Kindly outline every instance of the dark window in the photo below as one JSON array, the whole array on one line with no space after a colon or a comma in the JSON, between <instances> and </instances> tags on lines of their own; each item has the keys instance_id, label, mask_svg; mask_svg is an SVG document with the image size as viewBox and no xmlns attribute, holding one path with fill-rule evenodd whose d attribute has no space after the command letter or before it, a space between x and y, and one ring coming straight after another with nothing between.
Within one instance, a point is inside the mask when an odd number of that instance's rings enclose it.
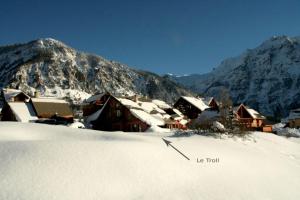
<instances>
[{"instance_id":1,"label":"dark window","mask_svg":"<svg viewBox=\"0 0 300 200\"><path fill-rule=\"evenodd\" d=\"M116 110L116 115L117 117L121 117L121 110Z\"/></svg>"}]
</instances>

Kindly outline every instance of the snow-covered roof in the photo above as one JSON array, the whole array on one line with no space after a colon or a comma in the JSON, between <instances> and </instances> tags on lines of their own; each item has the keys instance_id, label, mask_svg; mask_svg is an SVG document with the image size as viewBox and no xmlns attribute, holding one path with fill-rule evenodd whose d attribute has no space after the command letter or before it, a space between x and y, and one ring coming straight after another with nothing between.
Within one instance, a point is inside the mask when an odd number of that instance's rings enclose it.
<instances>
[{"instance_id":1,"label":"snow-covered roof","mask_svg":"<svg viewBox=\"0 0 300 200\"><path fill-rule=\"evenodd\" d=\"M11 101L11 98L15 97L20 94L22 93L29 98L27 99L31 98L29 96L20 90L14 89L3 89L4 97L6 101Z\"/></svg>"},{"instance_id":2,"label":"snow-covered roof","mask_svg":"<svg viewBox=\"0 0 300 200\"><path fill-rule=\"evenodd\" d=\"M182 119L178 121L180 122L179 123L183 125L185 125L190 121L186 119Z\"/></svg>"},{"instance_id":3,"label":"snow-covered roof","mask_svg":"<svg viewBox=\"0 0 300 200\"><path fill-rule=\"evenodd\" d=\"M212 97L202 97L201 99L208 107L209 105L214 98Z\"/></svg>"},{"instance_id":4,"label":"snow-covered roof","mask_svg":"<svg viewBox=\"0 0 300 200\"><path fill-rule=\"evenodd\" d=\"M262 115L257 111L249 107L242 104L241 104L238 109L240 109L241 106L245 106L244 107L253 119L265 119L265 116Z\"/></svg>"},{"instance_id":5,"label":"snow-covered roof","mask_svg":"<svg viewBox=\"0 0 300 200\"><path fill-rule=\"evenodd\" d=\"M53 97L42 97L38 98L32 98L30 99L34 102L40 102L55 103L68 103L66 100L60 99Z\"/></svg>"},{"instance_id":6,"label":"snow-covered roof","mask_svg":"<svg viewBox=\"0 0 300 200\"><path fill-rule=\"evenodd\" d=\"M106 106L108 101L109 101L110 97L109 97L105 103L102 107L102 108L97 111L89 116L87 117L86 121L88 124L93 121L94 121L99 117Z\"/></svg>"},{"instance_id":7,"label":"snow-covered roof","mask_svg":"<svg viewBox=\"0 0 300 200\"><path fill-rule=\"evenodd\" d=\"M265 117L259 113L257 113L259 112L251 108L248 108L246 107L247 110L251 116L255 119L264 119Z\"/></svg>"},{"instance_id":8,"label":"snow-covered roof","mask_svg":"<svg viewBox=\"0 0 300 200\"><path fill-rule=\"evenodd\" d=\"M164 123L163 118L160 119L151 115L149 111L149 113L146 111L148 111L154 106L158 107L154 104L150 102L150 104L147 103L149 102L141 102L144 103L144 106L140 106L138 103L128 99L124 98L116 98L120 103L128 108L133 115L142 121L146 123L151 126L156 125L156 126L160 126L164 125ZM141 103L140 101L139 103ZM142 103L141 105L143 105Z\"/></svg>"},{"instance_id":9,"label":"snow-covered roof","mask_svg":"<svg viewBox=\"0 0 300 200\"><path fill-rule=\"evenodd\" d=\"M195 97L192 97L182 96L183 100L184 99L199 109L199 110L204 111L204 110L209 108L209 106L207 106L203 100Z\"/></svg>"},{"instance_id":10,"label":"snow-covered roof","mask_svg":"<svg viewBox=\"0 0 300 200\"><path fill-rule=\"evenodd\" d=\"M151 101L159 107L159 108L164 109L168 109L173 108L165 102L161 100L155 99Z\"/></svg>"},{"instance_id":11,"label":"snow-covered roof","mask_svg":"<svg viewBox=\"0 0 300 200\"><path fill-rule=\"evenodd\" d=\"M159 113L166 113L165 111L158 107L155 103L151 102L146 102L138 101L138 105L142 107L142 109L149 113L153 112L156 113L156 112Z\"/></svg>"},{"instance_id":12,"label":"snow-covered roof","mask_svg":"<svg viewBox=\"0 0 300 200\"><path fill-rule=\"evenodd\" d=\"M100 99L106 94L104 93L100 93L102 94L97 94L92 96L85 100L85 102L90 103Z\"/></svg>"},{"instance_id":13,"label":"snow-covered roof","mask_svg":"<svg viewBox=\"0 0 300 200\"><path fill-rule=\"evenodd\" d=\"M174 108L173 107L173 111L178 115L182 117L184 116L178 109Z\"/></svg>"},{"instance_id":14,"label":"snow-covered roof","mask_svg":"<svg viewBox=\"0 0 300 200\"><path fill-rule=\"evenodd\" d=\"M30 103L20 102L9 102L8 104L13 112L17 120L17 121L22 122L29 122L38 119L31 104Z\"/></svg>"},{"instance_id":15,"label":"snow-covered roof","mask_svg":"<svg viewBox=\"0 0 300 200\"><path fill-rule=\"evenodd\" d=\"M163 120L164 119L159 119L142 110L132 108L131 110L130 108L130 112L136 117L142 121L146 123L151 126L163 126L165 124Z\"/></svg>"},{"instance_id":16,"label":"snow-covered roof","mask_svg":"<svg viewBox=\"0 0 300 200\"><path fill-rule=\"evenodd\" d=\"M130 108L134 108L143 110L144 109L135 102L131 100L124 98L116 98L120 103L130 109Z\"/></svg>"}]
</instances>

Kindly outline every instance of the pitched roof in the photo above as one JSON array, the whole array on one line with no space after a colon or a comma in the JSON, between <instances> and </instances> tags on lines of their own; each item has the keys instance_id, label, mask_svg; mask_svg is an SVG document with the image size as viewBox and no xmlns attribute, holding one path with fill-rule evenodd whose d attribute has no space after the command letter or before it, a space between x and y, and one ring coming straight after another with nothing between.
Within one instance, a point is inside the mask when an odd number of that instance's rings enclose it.
<instances>
[{"instance_id":1,"label":"pitched roof","mask_svg":"<svg viewBox=\"0 0 300 200\"><path fill-rule=\"evenodd\" d=\"M65 117L69 117L73 116L73 114L69 106L69 103L64 100L60 99L50 98L32 98L32 103L36 112L38 116L50 117L57 114L59 116Z\"/></svg>"},{"instance_id":2,"label":"pitched roof","mask_svg":"<svg viewBox=\"0 0 300 200\"><path fill-rule=\"evenodd\" d=\"M32 106L32 104L23 102L9 102L8 105L9 105L17 120L17 121L22 122L28 122L33 121L38 119L36 115Z\"/></svg>"},{"instance_id":3,"label":"pitched roof","mask_svg":"<svg viewBox=\"0 0 300 200\"><path fill-rule=\"evenodd\" d=\"M204 111L204 110L209 108L209 106L205 104L205 103L202 99L194 97L192 97L182 96L182 98L189 102L189 103L193 105L197 108L202 111Z\"/></svg>"},{"instance_id":4,"label":"pitched roof","mask_svg":"<svg viewBox=\"0 0 300 200\"><path fill-rule=\"evenodd\" d=\"M204 103L208 106L209 106L209 105L214 98L212 97L203 97L201 98Z\"/></svg>"},{"instance_id":5,"label":"pitched roof","mask_svg":"<svg viewBox=\"0 0 300 200\"><path fill-rule=\"evenodd\" d=\"M89 116L87 117L86 122L89 123L95 120L99 117L106 106L108 101L109 101L110 97L109 97L105 103L101 108L102 109L100 109Z\"/></svg>"},{"instance_id":6,"label":"pitched roof","mask_svg":"<svg viewBox=\"0 0 300 200\"><path fill-rule=\"evenodd\" d=\"M130 112L136 117L142 121L146 123L151 126L155 125L158 126L163 126L165 124L163 119L159 119L142 110L134 109L130 109Z\"/></svg>"},{"instance_id":7,"label":"pitched roof","mask_svg":"<svg viewBox=\"0 0 300 200\"><path fill-rule=\"evenodd\" d=\"M151 101L159 107L159 108L164 109L168 109L173 108L165 102L161 100L155 99Z\"/></svg>"},{"instance_id":8,"label":"pitched roof","mask_svg":"<svg viewBox=\"0 0 300 200\"><path fill-rule=\"evenodd\" d=\"M158 126L162 126L164 125L164 121L163 120L151 115L149 111L149 113L141 106L137 103L131 100L124 98L116 98L121 104L128 108L133 115L142 121L146 123L151 126L154 125Z\"/></svg>"},{"instance_id":9,"label":"pitched roof","mask_svg":"<svg viewBox=\"0 0 300 200\"><path fill-rule=\"evenodd\" d=\"M62 99L60 99L52 97L42 97L38 98L32 98L30 99L34 102L38 102L51 103L67 103L68 105L68 102Z\"/></svg>"},{"instance_id":10,"label":"pitched roof","mask_svg":"<svg viewBox=\"0 0 300 200\"><path fill-rule=\"evenodd\" d=\"M6 102L7 100L7 102L11 100L11 98L15 97L20 94L24 94L27 98L28 96L28 100L30 98L29 96L20 90L14 89L3 89L3 91L4 97Z\"/></svg>"},{"instance_id":11,"label":"pitched roof","mask_svg":"<svg viewBox=\"0 0 300 200\"><path fill-rule=\"evenodd\" d=\"M162 114L167 113L165 111L158 107L155 103L151 102L147 102L140 101L136 102L139 104L138 105L142 107L142 109L149 113L153 112L156 113L160 113Z\"/></svg>"},{"instance_id":12,"label":"pitched roof","mask_svg":"<svg viewBox=\"0 0 300 200\"><path fill-rule=\"evenodd\" d=\"M91 103L97 100L100 100L101 98L102 97L106 94L104 93L99 93L101 94L96 94L92 96L85 100L85 102L90 103Z\"/></svg>"},{"instance_id":13,"label":"pitched roof","mask_svg":"<svg viewBox=\"0 0 300 200\"><path fill-rule=\"evenodd\" d=\"M247 111L253 119L265 119L265 116L262 115L257 111L249 107L242 104L241 104L238 109L240 109L241 106L243 106Z\"/></svg>"}]
</instances>

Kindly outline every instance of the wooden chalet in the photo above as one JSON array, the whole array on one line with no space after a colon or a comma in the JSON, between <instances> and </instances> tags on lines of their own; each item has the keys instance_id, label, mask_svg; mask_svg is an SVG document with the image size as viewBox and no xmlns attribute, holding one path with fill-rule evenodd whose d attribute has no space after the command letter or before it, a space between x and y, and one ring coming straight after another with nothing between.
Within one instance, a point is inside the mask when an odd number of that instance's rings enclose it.
<instances>
[{"instance_id":1,"label":"wooden chalet","mask_svg":"<svg viewBox=\"0 0 300 200\"><path fill-rule=\"evenodd\" d=\"M107 93L104 95L96 95L88 99L83 107L85 119L86 123L91 125L94 129L110 131L119 131L142 132L153 126L158 126L164 128L186 129L186 123L188 122L180 112L176 109L174 109L166 103L160 100L152 100L146 97L142 98L137 96L127 97L116 97Z\"/></svg>"},{"instance_id":2,"label":"wooden chalet","mask_svg":"<svg viewBox=\"0 0 300 200\"><path fill-rule=\"evenodd\" d=\"M57 121L68 123L73 122L73 114L70 108L68 103L64 100L52 98L32 98L23 92L19 90L11 89L3 89L1 93L1 100L3 103L3 107L1 111L1 116L2 114L1 121L8 121L31 122L35 122L40 121L46 119L51 119Z\"/></svg>"},{"instance_id":3,"label":"wooden chalet","mask_svg":"<svg viewBox=\"0 0 300 200\"><path fill-rule=\"evenodd\" d=\"M91 122L93 130L94 129L108 131L114 131L137 132L142 132L146 131L149 127L153 125L160 126L165 126L164 121L158 119L152 116L148 113L144 111L144 109L135 102L131 100L124 98L118 98L111 95L107 100L100 110L99 110L87 118L87 122Z\"/></svg>"},{"instance_id":4,"label":"wooden chalet","mask_svg":"<svg viewBox=\"0 0 300 200\"><path fill-rule=\"evenodd\" d=\"M241 105L237 107L234 109L235 115L235 119L238 124L248 129L258 130L262 130L264 126L264 122L266 118L255 110L242 104Z\"/></svg>"},{"instance_id":5,"label":"wooden chalet","mask_svg":"<svg viewBox=\"0 0 300 200\"><path fill-rule=\"evenodd\" d=\"M213 97L204 97L206 98L201 98L206 105L210 107L210 110L217 111L219 111L219 104L215 98Z\"/></svg>"},{"instance_id":6,"label":"wooden chalet","mask_svg":"<svg viewBox=\"0 0 300 200\"><path fill-rule=\"evenodd\" d=\"M205 110L210 108L201 98L193 97L181 96L174 105L175 108L179 110L179 111L190 119L194 119L198 117L199 114Z\"/></svg>"},{"instance_id":7,"label":"wooden chalet","mask_svg":"<svg viewBox=\"0 0 300 200\"><path fill-rule=\"evenodd\" d=\"M288 117L288 126L291 128L300 128L300 108L292 110L291 110Z\"/></svg>"},{"instance_id":8,"label":"wooden chalet","mask_svg":"<svg viewBox=\"0 0 300 200\"><path fill-rule=\"evenodd\" d=\"M96 111L102 108L102 107L110 96L111 96L110 93L106 92L108 93L102 93L96 94L92 96L85 100L83 104L82 105L83 116L85 117L89 116L95 112Z\"/></svg>"},{"instance_id":9,"label":"wooden chalet","mask_svg":"<svg viewBox=\"0 0 300 200\"><path fill-rule=\"evenodd\" d=\"M159 113L160 117L164 119L165 124L164 128L173 129L187 129L187 124L189 121L179 110L171 107L171 106L164 102L165 101L154 99L156 100L152 100L152 104L156 105L162 112Z\"/></svg>"},{"instance_id":10,"label":"wooden chalet","mask_svg":"<svg viewBox=\"0 0 300 200\"><path fill-rule=\"evenodd\" d=\"M30 97L23 92L19 90L13 89L3 89L1 92L0 99L2 103L1 117L1 121L10 121L29 122L34 121L38 119L31 103L30 102Z\"/></svg>"}]
</instances>

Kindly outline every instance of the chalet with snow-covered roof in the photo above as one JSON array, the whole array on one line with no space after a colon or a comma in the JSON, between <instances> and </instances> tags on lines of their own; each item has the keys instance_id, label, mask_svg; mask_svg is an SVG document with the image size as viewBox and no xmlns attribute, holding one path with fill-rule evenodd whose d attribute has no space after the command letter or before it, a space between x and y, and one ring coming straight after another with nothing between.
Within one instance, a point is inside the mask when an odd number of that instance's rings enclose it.
<instances>
[{"instance_id":1,"label":"chalet with snow-covered roof","mask_svg":"<svg viewBox=\"0 0 300 200\"><path fill-rule=\"evenodd\" d=\"M10 121L29 122L34 121L38 119L34 111L34 109L31 103L30 102L30 97L26 94L20 90L12 89L3 89L1 92L1 101L3 106L1 112L1 121Z\"/></svg>"},{"instance_id":2,"label":"chalet with snow-covered roof","mask_svg":"<svg viewBox=\"0 0 300 200\"><path fill-rule=\"evenodd\" d=\"M203 99L195 97L191 97L184 96L180 97L174 105L174 107L190 119L194 119L198 117L199 114L205 110L210 108L204 101Z\"/></svg>"},{"instance_id":3,"label":"chalet with snow-covered roof","mask_svg":"<svg viewBox=\"0 0 300 200\"><path fill-rule=\"evenodd\" d=\"M148 98L140 98L136 96L130 97L118 97L108 94L96 97L89 98L95 100L88 102L89 112L85 109L85 120L87 124L91 124L94 129L104 130L111 131L139 131L141 132L146 130L152 126L157 126L165 128L178 128L182 129L186 128L186 124L188 121L184 117L178 110L174 109L166 103L160 100L152 100ZM99 104L98 106L89 104L96 104L97 101ZM165 111L166 109L170 114ZM90 112L91 114L87 116Z\"/></svg>"},{"instance_id":4,"label":"chalet with snow-covered roof","mask_svg":"<svg viewBox=\"0 0 300 200\"><path fill-rule=\"evenodd\" d=\"M21 102L28 101L30 98L30 96L29 96L22 91L21 90L5 88L3 89L2 89L0 97L1 99L1 101L8 102Z\"/></svg>"},{"instance_id":5,"label":"chalet with snow-covered roof","mask_svg":"<svg viewBox=\"0 0 300 200\"><path fill-rule=\"evenodd\" d=\"M288 126L291 128L300 128L300 108L292 110L291 110L288 117Z\"/></svg>"},{"instance_id":6,"label":"chalet with snow-covered roof","mask_svg":"<svg viewBox=\"0 0 300 200\"><path fill-rule=\"evenodd\" d=\"M213 97L203 97L205 98L201 98L206 105L210 107L210 110L219 111L219 104L215 98Z\"/></svg>"},{"instance_id":7,"label":"chalet with snow-covered roof","mask_svg":"<svg viewBox=\"0 0 300 200\"><path fill-rule=\"evenodd\" d=\"M106 92L108 93L102 93L96 94L92 96L87 99L86 99L82 105L83 116L85 117L89 116L95 112L96 111L102 108L102 107L110 96L110 93Z\"/></svg>"},{"instance_id":8,"label":"chalet with snow-covered roof","mask_svg":"<svg viewBox=\"0 0 300 200\"><path fill-rule=\"evenodd\" d=\"M117 131L138 132L142 132L146 131L149 127L154 126L164 126L165 124L163 120L154 117L148 113L144 111L144 109L135 102L131 100L124 98L118 98L111 95L107 100L103 106L99 111L87 118L87 121L92 124L93 129L109 131Z\"/></svg>"},{"instance_id":9,"label":"chalet with snow-covered roof","mask_svg":"<svg viewBox=\"0 0 300 200\"><path fill-rule=\"evenodd\" d=\"M73 114L68 104L65 100L53 98L32 98L20 90L10 89L3 89L1 93L1 99L3 103L3 107L1 111L1 121L8 121L31 122L36 122L42 119L48 119L52 118L54 120L58 120L66 122L73 122Z\"/></svg>"},{"instance_id":10,"label":"chalet with snow-covered roof","mask_svg":"<svg viewBox=\"0 0 300 200\"><path fill-rule=\"evenodd\" d=\"M237 123L245 127L245 128L254 129L262 129L264 125L264 121L266 118L257 111L243 104L242 104L234 109L235 115L235 119Z\"/></svg>"}]
</instances>

